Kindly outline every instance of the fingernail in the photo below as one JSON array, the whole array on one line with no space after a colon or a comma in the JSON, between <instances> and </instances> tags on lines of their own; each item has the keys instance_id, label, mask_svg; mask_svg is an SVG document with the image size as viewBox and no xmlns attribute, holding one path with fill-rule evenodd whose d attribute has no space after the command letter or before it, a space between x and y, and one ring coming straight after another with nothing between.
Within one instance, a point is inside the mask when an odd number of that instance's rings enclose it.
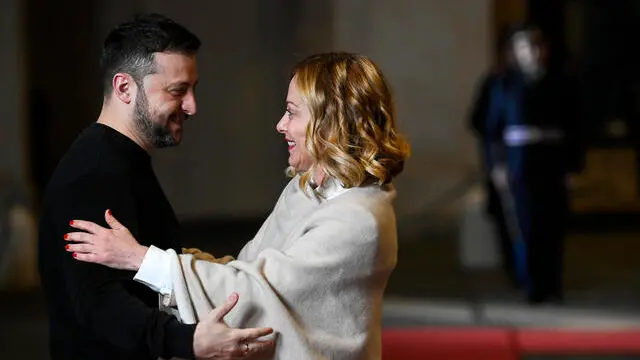
<instances>
[{"instance_id":1,"label":"fingernail","mask_svg":"<svg viewBox=\"0 0 640 360\"><path fill-rule=\"evenodd\" d=\"M65 245L65 249L68 250L69 249L69 245Z\"/></svg>"},{"instance_id":2,"label":"fingernail","mask_svg":"<svg viewBox=\"0 0 640 360\"><path fill-rule=\"evenodd\" d=\"M68 240L69 236L68 234L65 234L64 237L65 240Z\"/></svg>"},{"instance_id":3,"label":"fingernail","mask_svg":"<svg viewBox=\"0 0 640 360\"><path fill-rule=\"evenodd\" d=\"M110 209L108 209L107 212L107 213L110 217L112 214Z\"/></svg>"},{"instance_id":4,"label":"fingernail","mask_svg":"<svg viewBox=\"0 0 640 360\"><path fill-rule=\"evenodd\" d=\"M76 258L77 258L77 253L73 253L73 257Z\"/></svg>"},{"instance_id":5,"label":"fingernail","mask_svg":"<svg viewBox=\"0 0 640 360\"><path fill-rule=\"evenodd\" d=\"M75 224L74 223L74 221L72 220L68 223L71 225Z\"/></svg>"}]
</instances>

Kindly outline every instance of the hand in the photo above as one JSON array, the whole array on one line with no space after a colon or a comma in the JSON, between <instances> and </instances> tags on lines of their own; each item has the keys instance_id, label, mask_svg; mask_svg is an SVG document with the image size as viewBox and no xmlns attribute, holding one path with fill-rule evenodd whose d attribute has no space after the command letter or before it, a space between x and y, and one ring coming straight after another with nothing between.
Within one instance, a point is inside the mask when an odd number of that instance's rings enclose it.
<instances>
[{"instance_id":1,"label":"hand","mask_svg":"<svg viewBox=\"0 0 640 360\"><path fill-rule=\"evenodd\" d=\"M504 166L495 166L491 171L490 176L496 187L501 188L505 188L508 186L509 182L509 176L507 168Z\"/></svg>"},{"instance_id":2,"label":"hand","mask_svg":"<svg viewBox=\"0 0 640 360\"><path fill-rule=\"evenodd\" d=\"M273 340L258 340L258 338L271 334L273 330L269 328L249 329L234 329L227 326L222 319L236 304L238 300L238 294L233 293L224 304L213 310L196 326L193 346L196 359L241 359L256 356L273 350L275 343Z\"/></svg>"},{"instance_id":3,"label":"hand","mask_svg":"<svg viewBox=\"0 0 640 360\"><path fill-rule=\"evenodd\" d=\"M194 248L182 248L182 254L192 254L194 258L198 260L202 260L210 262L222 264L226 264L230 262L235 260L233 256L227 255L221 258L217 258L211 254L206 252L202 252L200 249Z\"/></svg>"},{"instance_id":4,"label":"hand","mask_svg":"<svg viewBox=\"0 0 640 360\"><path fill-rule=\"evenodd\" d=\"M64 239L68 241L78 242L76 244L69 244L65 246L66 250L73 253L74 258L81 261L101 264L115 269L138 270L146 253L148 248L139 244L127 228L118 222L112 215L109 209L105 213L105 219L110 228L108 229L89 221L77 220L70 221L70 226L74 228L87 231L85 232L74 232L65 234Z\"/></svg>"}]
</instances>

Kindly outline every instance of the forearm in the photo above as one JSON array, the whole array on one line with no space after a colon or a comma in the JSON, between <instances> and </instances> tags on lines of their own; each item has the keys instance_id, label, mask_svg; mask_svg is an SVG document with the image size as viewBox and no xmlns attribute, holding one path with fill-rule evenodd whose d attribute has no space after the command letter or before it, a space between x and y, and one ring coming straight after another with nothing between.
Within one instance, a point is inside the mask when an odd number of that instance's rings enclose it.
<instances>
[{"instance_id":1,"label":"forearm","mask_svg":"<svg viewBox=\"0 0 640 360\"><path fill-rule=\"evenodd\" d=\"M137 270L134 280L143 284L159 294L166 296L172 295L173 289L172 278L170 269L171 265L170 255L164 250L152 246L148 248L145 247L145 252L141 260L136 259L132 261L132 264L139 264L135 270ZM182 249L182 253L190 255L196 259L208 262L220 264L226 264L235 259L231 256L225 256L221 258L216 258L211 254L193 248L191 249Z\"/></svg>"},{"instance_id":2,"label":"forearm","mask_svg":"<svg viewBox=\"0 0 640 360\"><path fill-rule=\"evenodd\" d=\"M146 246L140 245L133 250L128 258L127 269L133 271L138 271L142 264L143 260L149 249L150 248Z\"/></svg>"}]
</instances>

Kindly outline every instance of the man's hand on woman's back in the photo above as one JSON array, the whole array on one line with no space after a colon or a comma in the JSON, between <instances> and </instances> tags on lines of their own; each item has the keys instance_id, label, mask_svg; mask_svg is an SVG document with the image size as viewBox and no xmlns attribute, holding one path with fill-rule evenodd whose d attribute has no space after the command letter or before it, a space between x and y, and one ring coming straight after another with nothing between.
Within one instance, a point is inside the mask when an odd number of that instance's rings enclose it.
<instances>
[{"instance_id":1,"label":"man's hand on woman's back","mask_svg":"<svg viewBox=\"0 0 640 360\"><path fill-rule=\"evenodd\" d=\"M263 337L272 333L274 329L268 328L240 329L234 329L229 327L224 323L223 318L236 304L238 300L238 294L233 293L224 304L213 310L197 326L194 335L194 353L197 359L245 359L265 354L274 350L275 343L274 340L259 340Z\"/></svg>"}]
</instances>

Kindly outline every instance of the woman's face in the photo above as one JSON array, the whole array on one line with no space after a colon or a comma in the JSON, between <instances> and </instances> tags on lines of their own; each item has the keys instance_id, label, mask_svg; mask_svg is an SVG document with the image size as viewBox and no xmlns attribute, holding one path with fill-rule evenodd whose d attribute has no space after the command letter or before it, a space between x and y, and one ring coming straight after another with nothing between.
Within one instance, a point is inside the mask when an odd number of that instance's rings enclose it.
<instances>
[{"instance_id":1,"label":"woman's face","mask_svg":"<svg viewBox=\"0 0 640 360\"><path fill-rule=\"evenodd\" d=\"M289 85L286 101L286 110L276 127L277 131L284 135L288 144L289 156L288 162L290 166L294 168L297 173L303 172L309 170L313 164L313 160L306 147L305 141L307 125L309 124L311 116L308 106L302 100L296 86L296 79L294 76Z\"/></svg>"},{"instance_id":2,"label":"woman's face","mask_svg":"<svg viewBox=\"0 0 640 360\"><path fill-rule=\"evenodd\" d=\"M526 73L535 73L539 71L544 67L546 60L546 49L539 35L535 32L523 32L514 35L513 42L513 52L515 61L520 70Z\"/></svg>"}]
</instances>

